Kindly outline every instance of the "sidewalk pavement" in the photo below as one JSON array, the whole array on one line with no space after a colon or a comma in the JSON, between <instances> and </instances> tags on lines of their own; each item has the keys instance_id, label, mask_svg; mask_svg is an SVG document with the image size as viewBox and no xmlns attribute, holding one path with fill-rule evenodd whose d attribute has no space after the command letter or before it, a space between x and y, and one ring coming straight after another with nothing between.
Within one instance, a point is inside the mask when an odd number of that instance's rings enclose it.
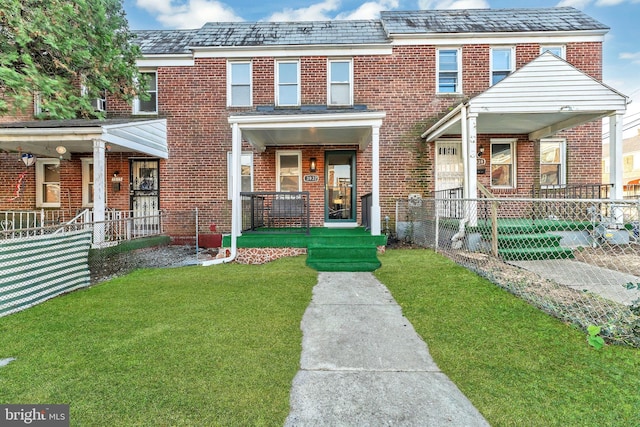
<instances>
[{"instance_id":1,"label":"sidewalk pavement","mask_svg":"<svg viewBox=\"0 0 640 427\"><path fill-rule=\"evenodd\" d=\"M432 360L425 343L417 334L387 289L370 273L335 273L321 272L313 293L313 298L304 315L301 326L303 333L301 368L294 379L290 397L291 411L285 423L286 426L461 426L468 427L489 425L478 411Z\"/></svg>"}]
</instances>

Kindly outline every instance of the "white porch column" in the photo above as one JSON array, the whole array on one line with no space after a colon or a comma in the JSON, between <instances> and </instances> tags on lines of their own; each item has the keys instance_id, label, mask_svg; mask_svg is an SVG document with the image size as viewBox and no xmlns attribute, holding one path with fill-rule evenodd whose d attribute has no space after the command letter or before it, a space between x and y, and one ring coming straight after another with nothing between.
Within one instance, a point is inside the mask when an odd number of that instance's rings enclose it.
<instances>
[{"instance_id":1,"label":"white porch column","mask_svg":"<svg viewBox=\"0 0 640 427\"><path fill-rule=\"evenodd\" d=\"M471 200L468 204L467 208L468 226L477 226L477 201L476 203L478 189L477 184L477 154L478 150L477 143L477 113L467 115L466 125L463 121L463 127L466 126L468 135L468 157L469 155L467 180L468 194L468 198ZM466 106L464 110L465 112L467 107Z\"/></svg>"},{"instance_id":2,"label":"white porch column","mask_svg":"<svg viewBox=\"0 0 640 427\"><path fill-rule=\"evenodd\" d=\"M623 200L623 141L623 113L617 113L609 116L609 146L610 150L609 154L610 160L610 182L614 184L613 189L610 194L610 199L615 200Z\"/></svg>"},{"instance_id":3,"label":"white porch column","mask_svg":"<svg viewBox=\"0 0 640 427\"><path fill-rule=\"evenodd\" d=\"M242 143L241 132L238 123L233 123L232 128L232 237L241 235L242 221L242 204L240 195L241 189L241 163Z\"/></svg>"},{"instance_id":4,"label":"white porch column","mask_svg":"<svg viewBox=\"0 0 640 427\"><path fill-rule=\"evenodd\" d=\"M105 217L106 201L105 196L106 192L105 185L106 168L105 149L105 141L98 139L93 140L93 218L96 223L104 221ZM94 245L98 245L104 242L104 225L101 224L94 228L94 232L93 241Z\"/></svg>"},{"instance_id":5,"label":"white porch column","mask_svg":"<svg viewBox=\"0 0 640 427\"><path fill-rule=\"evenodd\" d=\"M379 126L372 126L372 197L371 220L371 235L381 235L381 218L380 197L379 193L380 189L380 181L379 174L380 176L379 145L379 133L380 129Z\"/></svg>"}]
</instances>

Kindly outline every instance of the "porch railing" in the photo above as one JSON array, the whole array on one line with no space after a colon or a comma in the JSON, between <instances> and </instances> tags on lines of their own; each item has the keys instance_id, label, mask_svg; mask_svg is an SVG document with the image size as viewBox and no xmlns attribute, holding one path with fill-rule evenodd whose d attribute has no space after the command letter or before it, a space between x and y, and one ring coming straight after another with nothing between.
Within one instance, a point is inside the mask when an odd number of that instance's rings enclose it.
<instances>
[{"instance_id":1,"label":"porch railing","mask_svg":"<svg viewBox=\"0 0 640 427\"><path fill-rule=\"evenodd\" d=\"M0 239L20 238L43 234L60 233L71 230L92 229L93 233L94 244L116 244L120 242L137 238L163 234L162 215L161 211L155 214L142 216L136 215L134 211L107 209L105 213L105 221L95 222L92 210L86 209L76 214L72 219L68 214L69 220L63 222L58 219L64 217L58 213L61 211L22 211L0 212Z\"/></svg>"},{"instance_id":2,"label":"porch railing","mask_svg":"<svg viewBox=\"0 0 640 427\"><path fill-rule=\"evenodd\" d=\"M624 199L636 199L640 198L640 184L628 184L623 186L623 195Z\"/></svg>"},{"instance_id":3,"label":"porch railing","mask_svg":"<svg viewBox=\"0 0 640 427\"><path fill-rule=\"evenodd\" d=\"M283 232L297 232L310 234L309 192L241 192L242 210L242 232L276 233Z\"/></svg>"},{"instance_id":4,"label":"porch railing","mask_svg":"<svg viewBox=\"0 0 640 427\"><path fill-rule=\"evenodd\" d=\"M372 222L372 218L371 214L373 197L371 192L361 197L361 203L362 221L361 225L367 230L371 230Z\"/></svg>"},{"instance_id":5,"label":"porch railing","mask_svg":"<svg viewBox=\"0 0 640 427\"><path fill-rule=\"evenodd\" d=\"M552 186L534 186L532 189L532 198L537 199L605 199L609 198L610 191L614 184L578 184L576 185Z\"/></svg>"},{"instance_id":6,"label":"porch railing","mask_svg":"<svg viewBox=\"0 0 640 427\"><path fill-rule=\"evenodd\" d=\"M464 187L456 187L456 188L435 191L432 193L435 200L448 200L452 202L438 204L438 214L440 217L451 218L463 218L464 206L460 200L464 197Z\"/></svg>"}]
</instances>

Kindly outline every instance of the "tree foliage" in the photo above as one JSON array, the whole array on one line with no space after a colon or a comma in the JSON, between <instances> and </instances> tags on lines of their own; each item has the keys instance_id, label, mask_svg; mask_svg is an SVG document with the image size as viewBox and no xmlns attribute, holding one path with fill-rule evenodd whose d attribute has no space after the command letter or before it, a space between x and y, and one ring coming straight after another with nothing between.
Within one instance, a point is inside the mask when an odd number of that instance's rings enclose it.
<instances>
[{"instance_id":1,"label":"tree foliage","mask_svg":"<svg viewBox=\"0 0 640 427\"><path fill-rule=\"evenodd\" d=\"M139 74L134 62L140 55L139 47L132 43L135 36L129 29L121 0L3 0L0 10L0 115L28 111L33 101L34 94L38 94L42 109L51 119L85 118L97 116L90 102L105 91L117 94L128 100L137 94L136 84ZM80 91L84 86L84 96Z\"/></svg>"}]
</instances>

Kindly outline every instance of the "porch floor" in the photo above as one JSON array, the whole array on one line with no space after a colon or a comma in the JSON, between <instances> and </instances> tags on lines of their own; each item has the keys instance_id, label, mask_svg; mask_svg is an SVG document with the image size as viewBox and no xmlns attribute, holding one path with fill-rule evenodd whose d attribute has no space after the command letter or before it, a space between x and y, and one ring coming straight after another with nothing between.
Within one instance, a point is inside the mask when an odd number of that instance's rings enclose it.
<instances>
[{"instance_id":1,"label":"porch floor","mask_svg":"<svg viewBox=\"0 0 640 427\"><path fill-rule=\"evenodd\" d=\"M281 231L283 232L256 233L246 232L237 238L237 248L307 248L307 265L319 271L373 271L381 266L377 256L377 247L386 245L386 235L371 236L370 232L361 227L345 229L337 228L311 227L309 234ZM230 247L230 236L225 236L223 240L223 247Z\"/></svg>"}]
</instances>

